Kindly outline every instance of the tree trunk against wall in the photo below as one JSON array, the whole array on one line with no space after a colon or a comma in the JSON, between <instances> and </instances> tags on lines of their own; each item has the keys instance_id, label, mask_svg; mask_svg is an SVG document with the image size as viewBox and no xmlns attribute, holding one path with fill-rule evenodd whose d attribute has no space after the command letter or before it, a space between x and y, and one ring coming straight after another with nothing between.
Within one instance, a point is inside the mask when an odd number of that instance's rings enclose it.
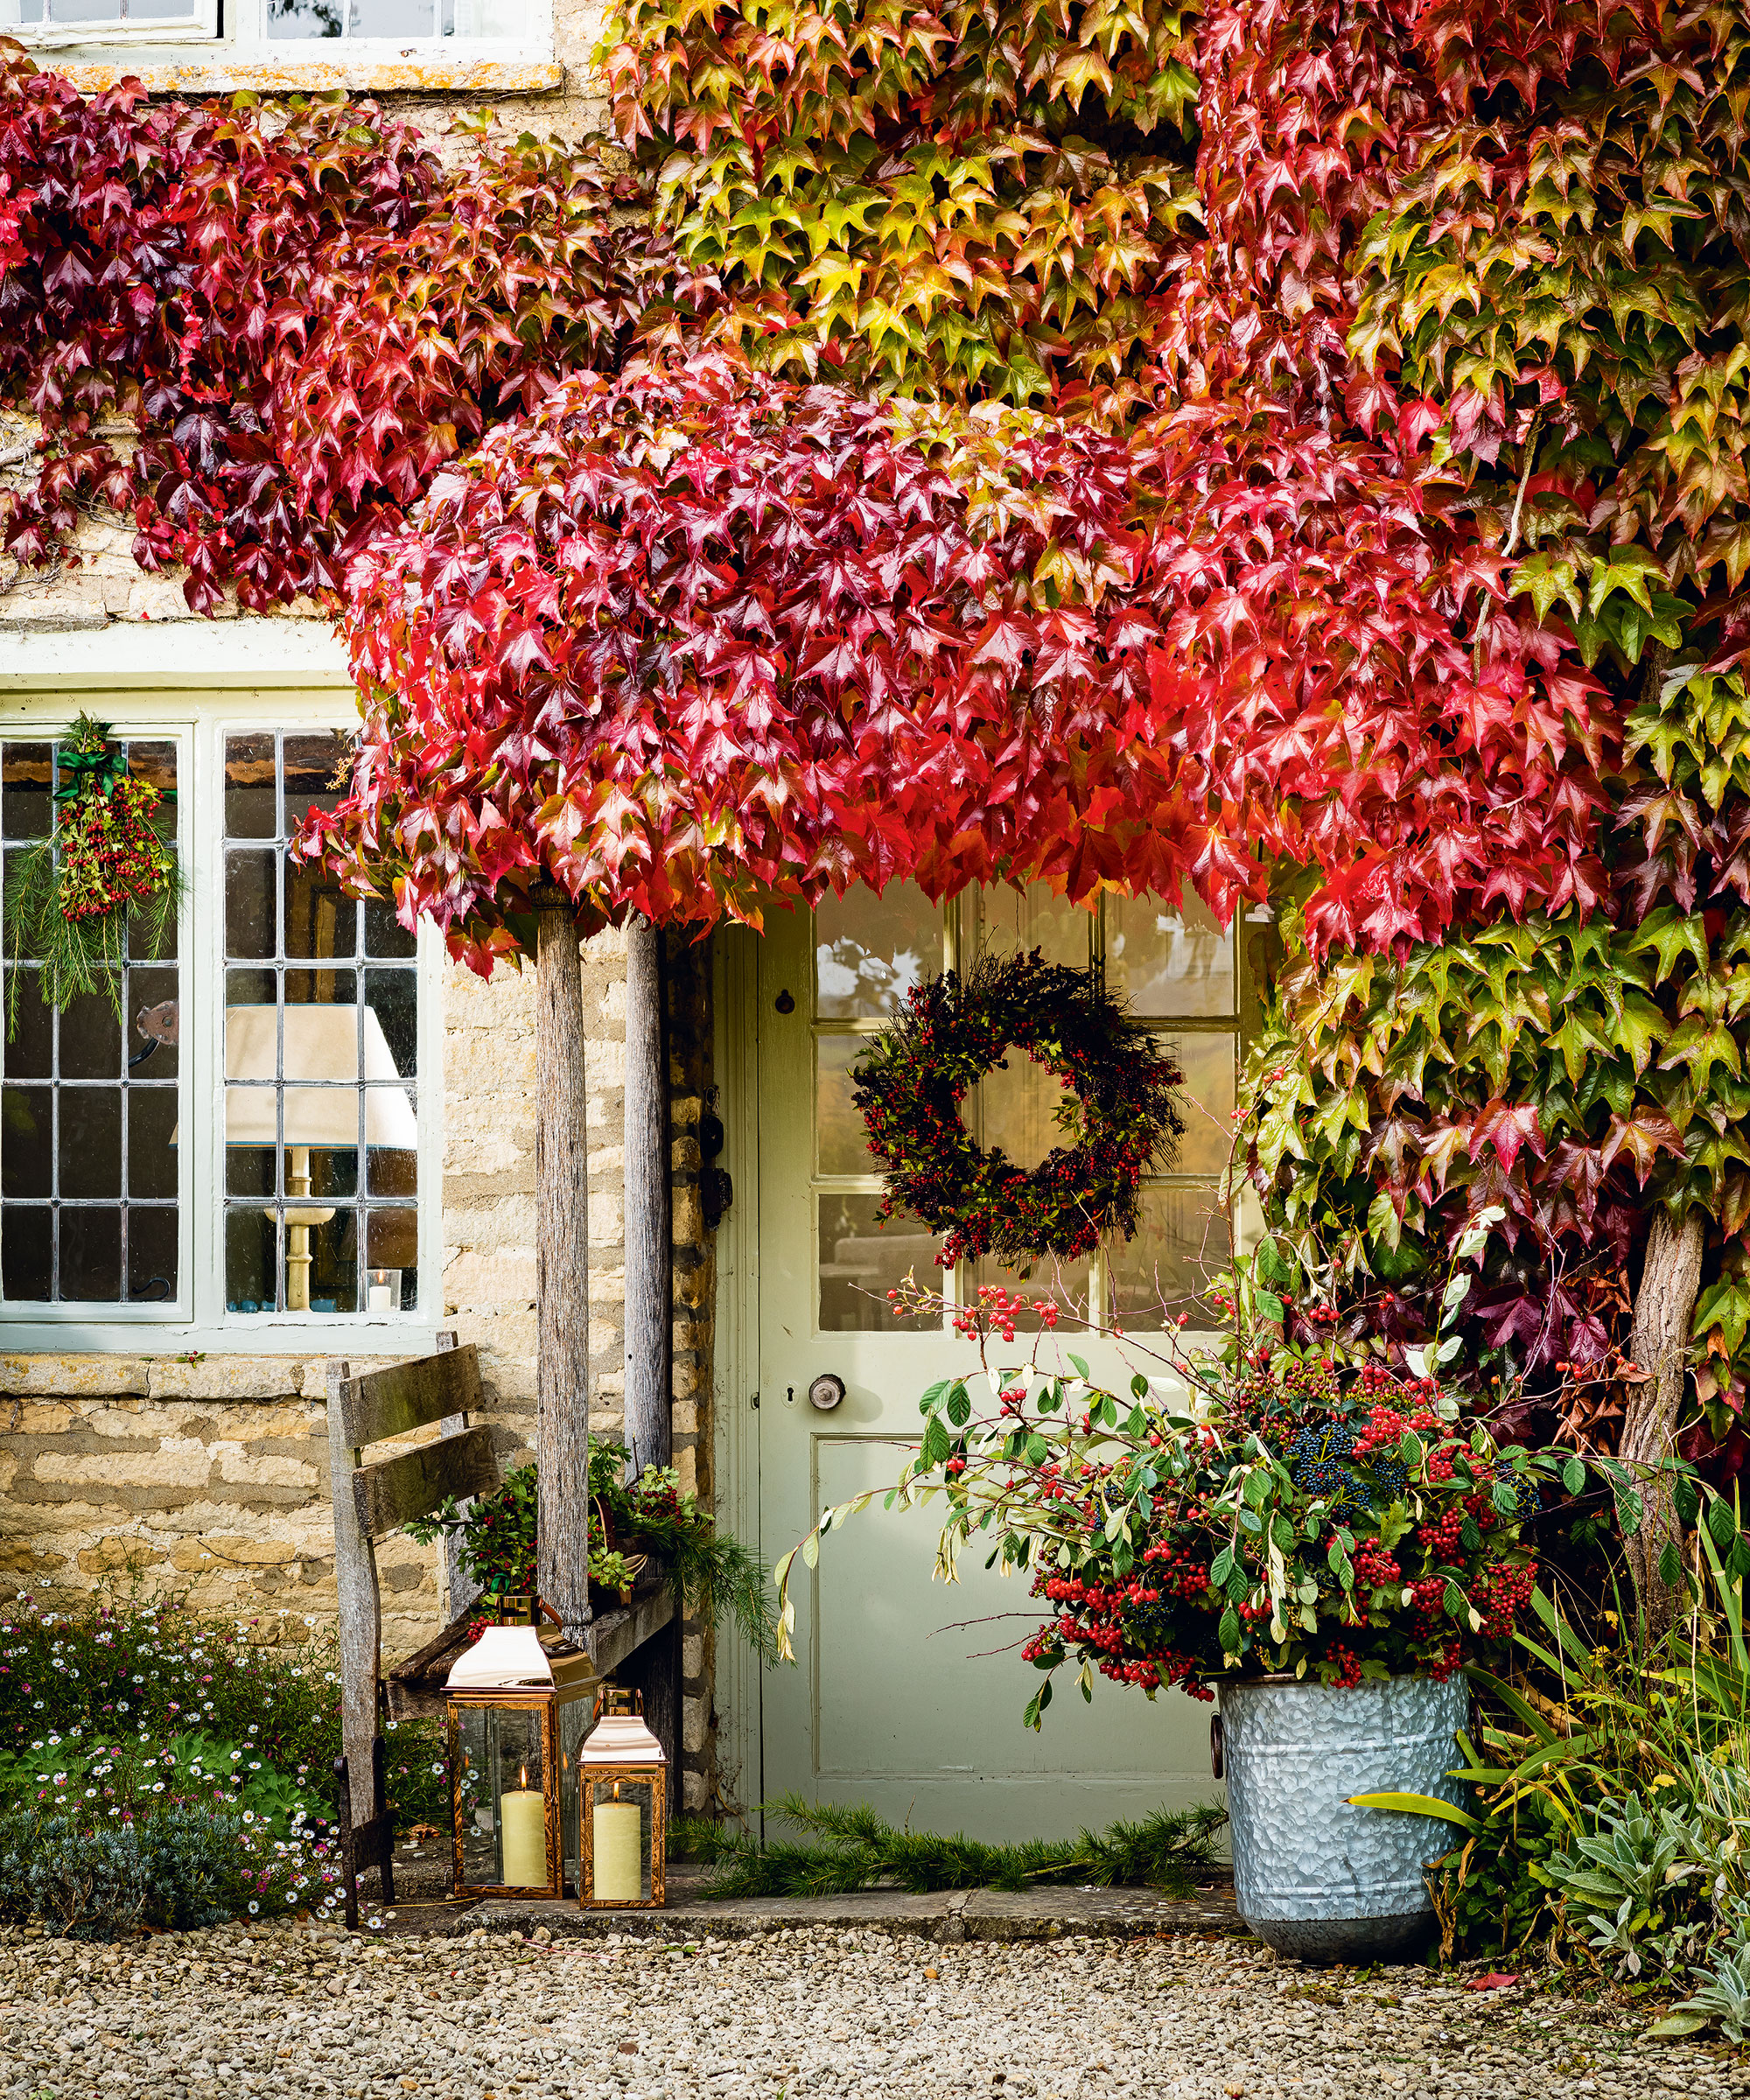
<instances>
[{"instance_id":1,"label":"tree trunk against wall","mask_svg":"<svg viewBox=\"0 0 1750 2100\"><path fill-rule=\"evenodd\" d=\"M573 1638L581 1639L590 1621L588 1582L589 1452L587 1101L579 940L571 905L544 894L538 907L536 1063L538 1572L540 1591Z\"/></svg>"},{"instance_id":2,"label":"tree trunk against wall","mask_svg":"<svg viewBox=\"0 0 1750 2100\"><path fill-rule=\"evenodd\" d=\"M637 1466L668 1465L672 1454L670 1347L673 1318L669 1113L664 1004L662 933L639 917L628 922L624 1113L626 1298L625 1438Z\"/></svg>"},{"instance_id":3,"label":"tree trunk against wall","mask_svg":"<svg viewBox=\"0 0 1750 2100\"><path fill-rule=\"evenodd\" d=\"M1654 1635L1672 1625L1683 1607L1683 1589L1662 1581L1657 1565L1666 1543L1681 1537L1670 1480L1654 1471L1672 1456L1676 1424L1684 1390L1691 1326L1706 1241L1707 1214L1694 1205L1676 1218L1662 1205L1655 1212L1635 1304L1632 1345L1634 1361L1644 1377L1629 1388L1620 1452L1644 1504L1643 1522L1624 1543L1644 1626Z\"/></svg>"}]
</instances>

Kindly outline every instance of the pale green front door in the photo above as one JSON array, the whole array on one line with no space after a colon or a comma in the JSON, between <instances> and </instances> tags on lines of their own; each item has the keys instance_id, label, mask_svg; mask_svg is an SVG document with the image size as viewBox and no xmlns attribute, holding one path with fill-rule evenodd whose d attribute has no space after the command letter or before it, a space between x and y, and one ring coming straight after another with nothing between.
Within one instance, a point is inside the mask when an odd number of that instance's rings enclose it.
<instances>
[{"instance_id":1,"label":"pale green front door","mask_svg":"<svg viewBox=\"0 0 1750 2100\"><path fill-rule=\"evenodd\" d=\"M918 1424L917 1395L937 1376L976 1367L976 1349L949 1333L895 1320L884 1294L911 1270L934 1284L934 1242L916 1225L877 1226L879 1187L850 1099L848 1073L863 1038L885 1022L910 984L983 946L1044 948L1048 957L1096 966L1175 1046L1199 1106L1175 1175L1150 1188L1142 1235L1071 1275L1036 1271L1032 1284L1076 1301L1116 1304L1139 1338L1178 1309L1226 1249L1210 1186L1225 1161L1243 1004L1237 942L1199 911L1114 903L1091 914L1046 897L998 892L934 908L908 885L877 896L860 891L808 914L773 914L760 945L755 1024L759 1088L757 1436L760 1546L774 1560L803 1536L822 1508L896 1477ZM956 1586L932 1580L934 1520L928 1509L892 1515L876 1506L824 1542L816 1572L796 1568L797 1665L766 1673L763 1683L760 1789L873 1805L892 1820L991 1838L1061 1835L1214 1796L1207 1746L1210 1708L1174 1691L1155 1700L1099 1680L1088 1706L1066 1670L1039 1736L1020 1722L1039 1677L1018 1652L1043 1614L1022 1582L986 1573L972 1554ZM1018 1055L976 1104L982 1134L1029 1165L1050 1147L1055 1083ZM1077 1339L1068 1320L1054 1345L1096 1358L1096 1375L1129 1377L1113 1346ZM809 1384L827 1373L844 1382L845 1398L829 1412L809 1404ZM962 1271L949 1282L962 1294L980 1279Z\"/></svg>"}]
</instances>

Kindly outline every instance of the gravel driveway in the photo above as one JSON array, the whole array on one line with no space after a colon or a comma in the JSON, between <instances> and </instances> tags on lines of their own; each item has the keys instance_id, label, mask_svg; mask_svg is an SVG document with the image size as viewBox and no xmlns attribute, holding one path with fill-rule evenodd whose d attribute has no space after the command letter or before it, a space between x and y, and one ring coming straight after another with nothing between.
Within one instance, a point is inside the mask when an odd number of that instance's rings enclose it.
<instances>
[{"instance_id":1,"label":"gravel driveway","mask_svg":"<svg viewBox=\"0 0 1750 2100\"><path fill-rule=\"evenodd\" d=\"M1238 1943L1184 1939L944 1946L864 1931L792 1931L682 1951L646 1940L528 1944L497 1937L363 1941L279 1927L164 1937L110 1949L0 1934L0 2092L13 2100L216 2099L246 2094L514 2100L681 2100L841 2095L862 2100L1181 2094L1202 2100L1398 2093L1460 2096L1750 2092L1750 2077L1733 2052L1640 2042L1645 2019L1517 1988L1481 1995L1401 1969L1336 1984Z\"/></svg>"}]
</instances>

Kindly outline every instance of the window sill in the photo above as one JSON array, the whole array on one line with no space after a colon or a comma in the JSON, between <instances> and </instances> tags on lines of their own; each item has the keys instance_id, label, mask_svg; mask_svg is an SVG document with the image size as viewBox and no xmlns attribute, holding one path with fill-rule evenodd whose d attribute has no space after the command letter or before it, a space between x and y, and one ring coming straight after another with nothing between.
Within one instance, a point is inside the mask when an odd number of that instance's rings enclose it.
<instances>
[{"instance_id":1,"label":"window sill","mask_svg":"<svg viewBox=\"0 0 1750 2100\"><path fill-rule=\"evenodd\" d=\"M38 64L63 76L87 95L132 78L154 94L207 95L249 90L271 94L333 90L370 94L461 92L494 96L545 94L564 87L565 67L555 60L459 59L448 54L332 60L299 60L282 62L254 56L172 55L164 50L115 51L81 59L73 50L35 52Z\"/></svg>"},{"instance_id":2,"label":"window sill","mask_svg":"<svg viewBox=\"0 0 1750 2100\"><path fill-rule=\"evenodd\" d=\"M233 1318L221 1324L186 1321L182 1325L103 1320L100 1306L90 1320L59 1322L9 1320L0 1371L0 1396L12 1392L30 1358L111 1354L186 1362L190 1354L270 1358L402 1358L430 1354L437 1347L438 1323L431 1316L409 1312L388 1315Z\"/></svg>"}]
</instances>

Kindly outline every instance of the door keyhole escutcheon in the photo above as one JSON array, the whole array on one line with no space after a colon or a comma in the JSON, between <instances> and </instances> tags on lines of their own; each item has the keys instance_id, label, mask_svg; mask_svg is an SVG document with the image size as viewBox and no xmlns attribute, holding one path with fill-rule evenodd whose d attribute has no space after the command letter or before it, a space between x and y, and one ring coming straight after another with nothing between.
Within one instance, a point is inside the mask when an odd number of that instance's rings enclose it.
<instances>
[{"instance_id":1,"label":"door keyhole escutcheon","mask_svg":"<svg viewBox=\"0 0 1750 2100\"><path fill-rule=\"evenodd\" d=\"M844 1381L835 1374L827 1373L816 1376L808 1386L808 1396L812 1407L822 1411L829 1411L837 1407L846 1396L846 1388Z\"/></svg>"}]
</instances>

